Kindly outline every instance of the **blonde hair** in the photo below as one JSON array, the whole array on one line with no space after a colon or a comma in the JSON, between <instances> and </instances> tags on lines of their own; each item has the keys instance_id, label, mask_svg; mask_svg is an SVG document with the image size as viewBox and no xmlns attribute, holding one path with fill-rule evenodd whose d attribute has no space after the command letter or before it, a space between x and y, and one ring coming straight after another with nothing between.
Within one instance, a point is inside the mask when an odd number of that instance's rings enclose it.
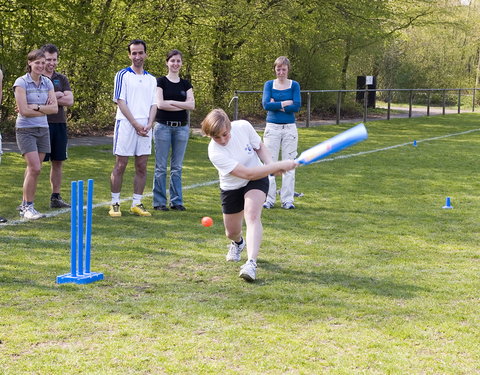
<instances>
[{"instance_id":1,"label":"blonde hair","mask_svg":"<svg viewBox=\"0 0 480 375\"><path fill-rule=\"evenodd\" d=\"M281 56L277 58L274 63L274 70L277 66L282 65L286 65L289 69L290 71L290 63L289 59L285 56Z\"/></svg>"},{"instance_id":2,"label":"blonde hair","mask_svg":"<svg viewBox=\"0 0 480 375\"><path fill-rule=\"evenodd\" d=\"M201 123L201 127L202 131L206 136L213 137L217 136L221 134L224 128L228 131L232 130L231 129L231 124L230 120L228 116L223 109L218 108L212 110L205 118Z\"/></svg>"}]
</instances>

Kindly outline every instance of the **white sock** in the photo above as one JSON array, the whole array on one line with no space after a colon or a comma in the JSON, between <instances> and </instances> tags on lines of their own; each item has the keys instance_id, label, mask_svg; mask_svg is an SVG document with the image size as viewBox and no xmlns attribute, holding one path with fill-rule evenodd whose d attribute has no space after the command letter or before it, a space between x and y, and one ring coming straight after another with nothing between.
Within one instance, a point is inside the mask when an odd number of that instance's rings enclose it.
<instances>
[{"instance_id":1,"label":"white sock","mask_svg":"<svg viewBox=\"0 0 480 375\"><path fill-rule=\"evenodd\" d=\"M120 200L120 193L113 193L112 191L111 196L111 203L112 205L119 204Z\"/></svg>"},{"instance_id":2,"label":"white sock","mask_svg":"<svg viewBox=\"0 0 480 375\"><path fill-rule=\"evenodd\" d=\"M136 204L141 204L141 201L143 197L143 195L137 194L133 194L132 205L132 207L138 205Z\"/></svg>"}]
</instances>

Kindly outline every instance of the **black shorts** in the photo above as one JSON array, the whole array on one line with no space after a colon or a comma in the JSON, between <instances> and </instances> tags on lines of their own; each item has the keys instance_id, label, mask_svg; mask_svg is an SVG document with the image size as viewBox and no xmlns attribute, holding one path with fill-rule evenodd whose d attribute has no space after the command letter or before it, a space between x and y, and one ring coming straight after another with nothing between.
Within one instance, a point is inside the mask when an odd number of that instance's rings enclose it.
<instances>
[{"instance_id":1,"label":"black shorts","mask_svg":"<svg viewBox=\"0 0 480 375\"><path fill-rule=\"evenodd\" d=\"M249 181L244 187L234 190L221 190L222 212L225 214L234 214L243 211L244 209L245 200L244 197L247 192L251 190L260 190L266 194L268 193L269 187L269 181L267 176L258 180Z\"/></svg>"},{"instance_id":2,"label":"black shorts","mask_svg":"<svg viewBox=\"0 0 480 375\"><path fill-rule=\"evenodd\" d=\"M44 161L50 161L48 160L57 161L63 161L67 159L67 146L68 142L67 131L67 127L66 123L49 123L50 137L50 142L51 152L47 153Z\"/></svg>"}]
</instances>

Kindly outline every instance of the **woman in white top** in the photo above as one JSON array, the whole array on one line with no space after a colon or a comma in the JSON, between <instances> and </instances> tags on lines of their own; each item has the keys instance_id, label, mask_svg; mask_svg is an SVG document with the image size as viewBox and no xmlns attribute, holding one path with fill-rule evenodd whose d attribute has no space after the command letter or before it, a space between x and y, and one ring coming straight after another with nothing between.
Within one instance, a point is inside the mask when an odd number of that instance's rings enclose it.
<instances>
[{"instance_id":1,"label":"woman in white top","mask_svg":"<svg viewBox=\"0 0 480 375\"><path fill-rule=\"evenodd\" d=\"M279 175L296 168L297 164L294 160L286 160L278 162L272 162L271 155L250 123L244 120L230 122L229 118L222 109L215 109L206 116L201 125L203 133L211 138L208 150L209 159L219 172L223 218L227 237L232 240L226 257L227 261L240 261L241 250L247 245L248 261L241 267L240 276L248 281L254 281L256 277L256 262L263 234L261 219L262 206L269 188L268 175ZM242 236L243 218L246 223L246 243Z\"/></svg>"}]
</instances>

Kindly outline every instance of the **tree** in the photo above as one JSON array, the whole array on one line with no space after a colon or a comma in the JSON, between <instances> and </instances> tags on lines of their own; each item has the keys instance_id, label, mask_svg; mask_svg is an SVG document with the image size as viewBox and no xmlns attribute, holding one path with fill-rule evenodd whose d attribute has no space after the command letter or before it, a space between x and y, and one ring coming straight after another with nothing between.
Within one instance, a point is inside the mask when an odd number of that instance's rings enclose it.
<instances>
[{"instance_id":1,"label":"tree","mask_svg":"<svg viewBox=\"0 0 480 375\"><path fill-rule=\"evenodd\" d=\"M70 109L71 123L91 128L111 128L115 107L111 100L114 72L128 64L126 46L131 39L140 38L147 42L149 58L146 67L153 75L165 74L165 54L169 49L178 48L184 53L184 76L192 81L197 103L193 118L198 120L213 106L226 107L235 89L260 90L266 80L273 78L272 65L276 57L286 54L292 62L291 77L300 82L302 89L344 89L355 87L355 76L376 74L383 87L428 87L474 85L480 78L479 14L475 0L463 6L459 0L243 0L233 1L223 0L56 0L33 3L29 0L0 0L0 65L5 73L5 87L11 86L15 78L23 74L27 52L47 42L57 44L60 49L60 70L69 76L77 103ZM15 116L13 97L7 90L1 118L13 120ZM248 99L249 112L263 113L258 95ZM317 97L318 105L327 108L333 99L326 95Z\"/></svg>"}]
</instances>

